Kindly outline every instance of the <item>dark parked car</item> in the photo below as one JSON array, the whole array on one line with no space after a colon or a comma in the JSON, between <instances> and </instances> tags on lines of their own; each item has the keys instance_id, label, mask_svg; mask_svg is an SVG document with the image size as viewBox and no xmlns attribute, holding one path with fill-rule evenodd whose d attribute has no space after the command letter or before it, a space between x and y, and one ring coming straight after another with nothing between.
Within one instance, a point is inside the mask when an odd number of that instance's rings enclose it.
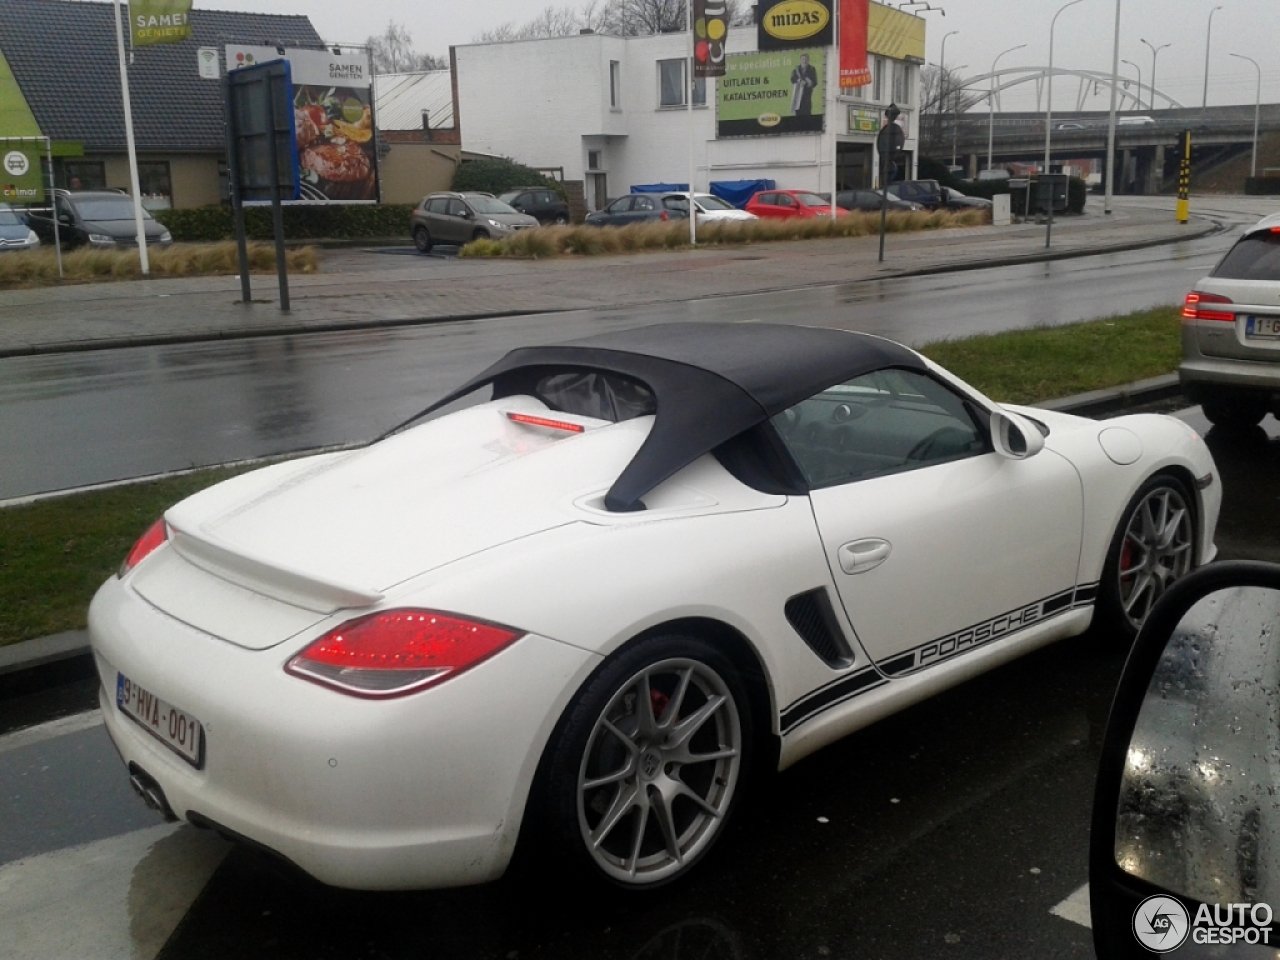
<instances>
[{"instance_id":1,"label":"dark parked car","mask_svg":"<svg viewBox=\"0 0 1280 960\"><path fill-rule=\"evenodd\" d=\"M883 194L873 190L858 189L838 191L836 197L837 206L846 210L879 211L882 205ZM901 199L889 193L887 209L891 212L901 212L924 209L920 204L910 201Z\"/></svg>"},{"instance_id":2,"label":"dark parked car","mask_svg":"<svg viewBox=\"0 0 1280 960\"><path fill-rule=\"evenodd\" d=\"M621 226L640 222L688 218L688 202L686 198L676 195L666 196L640 193L627 195L611 201L601 210L589 213L585 219L586 224L600 226Z\"/></svg>"},{"instance_id":3,"label":"dark parked car","mask_svg":"<svg viewBox=\"0 0 1280 960\"><path fill-rule=\"evenodd\" d=\"M134 201L129 195L113 191L70 191L58 189L54 197L58 225L57 234L63 246L72 247L87 245L99 248L137 247ZM30 210L27 223L44 241L53 242L56 236L50 209ZM144 236L148 245L166 246L172 243L171 232L144 210L143 215Z\"/></svg>"},{"instance_id":4,"label":"dark parked car","mask_svg":"<svg viewBox=\"0 0 1280 960\"><path fill-rule=\"evenodd\" d=\"M544 187L525 187L509 191L499 195L498 199L522 213L533 216L542 224L566 224L570 222L570 213L568 203L555 191Z\"/></svg>"},{"instance_id":5,"label":"dark parked car","mask_svg":"<svg viewBox=\"0 0 1280 960\"><path fill-rule=\"evenodd\" d=\"M935 179L902 181L888 185L887 189L890 194L901 199L917 203L928 209L935 209L943 203L942 187Z\"/></svg>"},{"instance_id":6,"label":"dark parked car","mask_svg":"<svg viewBox=\"0 0 1280 960\"><path fill-rule=\"evenodd\" d=\"M969 196L953 188L947 187L941 187L944 200L943 204L948 210L959 211L973 209L990 210L993 205L991 200L983 198Z\"/></svg>"},{"instance_id":7,"label":"dark parked car","mask_svg":"<svg viewBox=\"0 0 1280 960\"><path fill-rule=\"evenodd\" d=\"M480 192L443 192L428 195L412 213L410 228L417 250L427 254L436 243L460 245L479 239L501 239L517 231L539 226L538 222L534 217L519 212L491 194Z\"/></svg>"}]
</instances>

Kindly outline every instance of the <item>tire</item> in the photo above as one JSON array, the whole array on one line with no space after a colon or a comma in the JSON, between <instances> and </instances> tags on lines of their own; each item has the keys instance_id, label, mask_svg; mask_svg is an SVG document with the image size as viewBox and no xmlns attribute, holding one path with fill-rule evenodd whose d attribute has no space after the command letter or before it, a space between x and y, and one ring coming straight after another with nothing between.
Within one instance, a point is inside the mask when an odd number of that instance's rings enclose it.
<instances>
[{"instance_id":1,"label":"tire","mask_svg":"<svg viewBox=\"0 0 1280 960\"><path fill-rule=\"evenodd\" d=\"M1266 404L1260 399L1244 396L1239 397L1217 397L1205 398L1201 405L1205 417L1216 426L1231 429L1240 429L1255 426L1263 419L1267 412Z\"/></svg>"},{"instance_id":2,"label":"tire","mask_svg":"<svg viewBox=\"0 0 1280 960\"><path fill-rule=\"evenodd\" d=\"M553 225L566 225L570 222L568 216L564 214L556 214L552 221Z\"/></svg>"},{"instance_id":3,"label":"tire","mask_svg":"<svg viewBox=\"0 0 1280 960\"><path fill-rule=\"evenodd\" d=\"M472 239L473 241L480 240L486 240L491 237L487 230L479 229L474 232Z\"/></svg>"},{"instance_id":4,"label":"tire","mask_svg":"<svg viewBox=\"0 0 1280 960\"><path fill-rule=\"evenodd\" d=\"M419 226L414 229L413 236L414 242L417 249L420 253L425 254L429 253L432 249L433 243L432 239L426 227Z\"/></svg>"},{"instance_id":5,"label":"tire","mask_svg":"<svg viewBox=\"0 0 1280 960\"><path fill-rule=\"evenodd\" d=\"M658 635L639 641L605 662L575 696L552 737L540 768L533 804L540 844L548 858L569 866L578 876L632 890L655 888L683 877L701 860L724 831L749 770L753 731L747 694L730 661L702 639L680 635Z\"/></svg>"},{"instance_id":6,"label":"tire","mask_svg":"<svg viewBox=\"0 0 1280 960\"><path fill-rule=\"evenodd\" d=\"M1149 479L1137 491L1126 508L1111 543L1105 563L1099 597L1100 611L1108 625L1119 631L1127 640L1135 637L1154 605L1173 583L1194 569L1196 552L1196 524L1194 500L1182 483L1170 476L1160 475Z\"/></svg>"}]
</instances>

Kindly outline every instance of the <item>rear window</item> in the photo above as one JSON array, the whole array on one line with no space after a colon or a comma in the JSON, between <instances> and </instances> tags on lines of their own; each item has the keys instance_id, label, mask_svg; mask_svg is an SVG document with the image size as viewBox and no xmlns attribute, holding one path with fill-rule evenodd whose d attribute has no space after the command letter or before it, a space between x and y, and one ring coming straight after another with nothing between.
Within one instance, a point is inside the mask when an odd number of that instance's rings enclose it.
<instances>
[{"instance_id":1,"label":"rear window","mask_svg":"<svg viewBox=\"0 0 1280 960\"><path fill-rule=\"evenodd\" d=\"M1241 238L1210 275L1224 279L1280 281L1280 232L1269 231L1257 233Z\"/></svg>"},{"instance_id":2,"label":"rear window","mask_svg":"<svg viewBox=\"0 0 1280 960\"><path fill-rule=\"evenodd\" d=\"M552 373L541 378L534 389L534 394L552 410L616 422L656 413L656 402L652 391L643 383L624 375L600 371L573 370Z\"/></svg>"}]
</instances>

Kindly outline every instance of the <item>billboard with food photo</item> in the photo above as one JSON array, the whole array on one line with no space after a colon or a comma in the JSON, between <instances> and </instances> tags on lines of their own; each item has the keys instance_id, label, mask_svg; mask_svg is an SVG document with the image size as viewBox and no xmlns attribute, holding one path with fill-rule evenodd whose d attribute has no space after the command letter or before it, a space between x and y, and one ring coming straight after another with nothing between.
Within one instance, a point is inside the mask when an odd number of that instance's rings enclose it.
<instances>
[{"instance_id":1,"label":"billboard with food photo","mask_svg":"<svg viewBox=\"0 0 1280 960\"><path fill-rule=\"evenodd\" d=\"M371 74L366 56L310 50L286 49L284 56L290 63L294 88L294 115L302 197L295 203L375 203L379 199ZM282 57L276 48L230 45L226 47L227 71Z\"/></svg>"}]
</instances>

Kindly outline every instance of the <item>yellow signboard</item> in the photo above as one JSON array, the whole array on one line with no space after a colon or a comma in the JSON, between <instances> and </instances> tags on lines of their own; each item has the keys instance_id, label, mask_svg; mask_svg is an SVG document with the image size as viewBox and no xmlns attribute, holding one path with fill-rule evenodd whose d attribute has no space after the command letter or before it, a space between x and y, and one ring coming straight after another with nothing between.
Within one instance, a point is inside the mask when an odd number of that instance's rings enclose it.
<instances>
[{"instance_id":1,"label":"yellow signboard","mask_svg":"<svg viewBox=\"0 0 1280 960\"><path fill-rule=\"evenodd\" d=\"M872 3L870 7L868 49L871 53L899 60L914 59L922 63L925 59L925 21L921 18L878 3Z\"/></svg>"}]
</instances>

